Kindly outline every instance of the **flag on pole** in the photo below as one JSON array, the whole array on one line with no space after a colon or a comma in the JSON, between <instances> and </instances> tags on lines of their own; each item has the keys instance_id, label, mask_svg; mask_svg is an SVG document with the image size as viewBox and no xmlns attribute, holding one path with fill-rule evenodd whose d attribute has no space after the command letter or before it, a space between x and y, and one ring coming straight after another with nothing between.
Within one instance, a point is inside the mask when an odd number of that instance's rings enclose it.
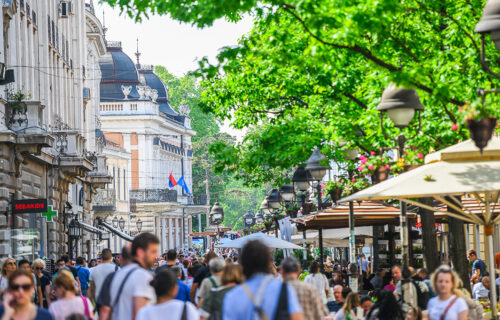
<instances>
[{"instance_id":1,"label":"flag on pole","mask_svg":"<svg viewBox=\"0 0 500 320\"><path fill-rule=\"evenodd\" d=\"M177 184L183 188L185 190L186 194L190 194L190 192L186 182L185 181L183 176L180 176L182 177L178 180Z\"/></svg>"},{"instance_id":2,"label":"flag on pole","mask_svg":"<svg viewBox=\"0 0 500 320\"><path fill-rule=\"evenodd\" d=\"M177 185L178 185L178 184L172 174L173 173L170 173L169 180L169 187L172 188Z\"/></svg>"}]
</instances>

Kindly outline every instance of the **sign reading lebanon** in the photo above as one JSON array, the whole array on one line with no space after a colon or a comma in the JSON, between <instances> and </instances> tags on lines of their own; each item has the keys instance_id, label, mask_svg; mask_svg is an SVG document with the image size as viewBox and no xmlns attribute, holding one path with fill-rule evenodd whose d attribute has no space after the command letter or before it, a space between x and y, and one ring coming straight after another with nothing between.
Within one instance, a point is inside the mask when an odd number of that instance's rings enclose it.
<instances>
[{"instance_id":1,"label":"sign reading lebanon","mask_svg":"<svg viewBox=\"0 0 500 320\"><path fill-rule=\"evenodd\" d=\"M47 212L48 207L47 204L47 199L27 199L23 200L13 200L12 211L13 214L34 213L38 213Z\"/></svg>"}]
</instances>

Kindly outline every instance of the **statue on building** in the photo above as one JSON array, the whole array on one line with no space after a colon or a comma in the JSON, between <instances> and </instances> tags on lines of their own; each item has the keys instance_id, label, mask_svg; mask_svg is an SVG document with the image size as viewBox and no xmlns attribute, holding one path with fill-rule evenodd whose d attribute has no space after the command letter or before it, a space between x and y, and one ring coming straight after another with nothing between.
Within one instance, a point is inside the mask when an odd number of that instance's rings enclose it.
<instances>
[{"instance_id":1,"label":"statue on building","mask_svg":"<svg viewBox=\"0 0 500 320\"><path fill-rule=\"evenodd\" d=\"M184 116L189 116L190 112L190 107L188 105L184 104L181 103L179 106L179 113Z\"/></svg>"},{"instance_id":2,"label":"statue on building","mask_svg":"<svg viewBox=\"0 0 500 320\"><path fill-rule=\"evenodd\" d=\"M121 88L124 95L124 99L127 100L128 100L128 97L132 89L132 86L127 86L121 85Z\"/></svg>"}]
</instances>

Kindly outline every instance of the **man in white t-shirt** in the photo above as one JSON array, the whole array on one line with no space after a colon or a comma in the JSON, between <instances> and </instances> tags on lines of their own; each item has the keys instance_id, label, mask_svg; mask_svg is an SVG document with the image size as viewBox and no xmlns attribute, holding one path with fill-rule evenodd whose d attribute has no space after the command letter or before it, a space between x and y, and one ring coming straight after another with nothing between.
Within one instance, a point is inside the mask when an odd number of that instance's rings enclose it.
<instances>
[{"instance_id":1,"label":"man in white t-shirt","mask_svg":"<svg viewBox=\"0 0 500 320\"><path fill-rule=\"evenodd\" d=\"M151 233L141 233L132 240L132 256L134 262L122 268L116 272L111 284L111 295L112 319L129 320L135 320L139 310L145 306L155 301L155 293L149 282L153 279L153 274L149 271L153 266L158 254L159 239Z\"/></svg>"},{"instance_id":2,"label":"man in white t-shirt","mask_svg":"<svg viewBox=\"0 0 500 320\"><path fill-rule=\"evenodd\" d=\"M92 302L96 302L95 301L99 295L103 283L106 278L110 273L114 272L118 269L116 265L112 262L112 253L110 249L107 248L102 250L101 256L102 262L98 265L90 269L90 275L89 279L90 283L88 295Z\"/></svg>"}]
</instances>

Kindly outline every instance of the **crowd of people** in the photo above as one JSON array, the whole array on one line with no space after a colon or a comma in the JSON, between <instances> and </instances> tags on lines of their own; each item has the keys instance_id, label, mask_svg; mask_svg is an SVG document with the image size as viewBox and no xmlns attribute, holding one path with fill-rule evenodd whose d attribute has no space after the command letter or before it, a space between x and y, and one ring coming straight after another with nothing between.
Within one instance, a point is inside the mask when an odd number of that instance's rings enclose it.
<instances>
[{"instance_id":1,"label":"crowd of people","mask_svg":"<svg viewBox=\"0 0 500 320\"><path fill-rule=\"evenodd\" d=\"M328 257L322 269L320 261L312 261L306 271L294 257L285 257L279 265L275 266L271 249L260 241L248 241L241 250L212 251L205 253L192 250L170 250L158 256L159 239L151 233L142 233L122 249L122 253L114 257L109 249L103 249L97 259L87 262L82 256L73 260L67 255L61 257L52 269L44 259L14 261L11 257L3 261L0 274L1 320L30 320L125 319L149 320L162 319L203 320L312 319L349 320L353 319L382 320L402 319L421 320L483 319L483 306L488 307L489 280L485 264L472 249L467 253L472 265L471 275L472 295L464 289L460 278L448 265L441 266L430 275L427 270L395 265L390 270L380 269L373 273L364 256L358 260L360 286L354 292L349 286L352 267L342 265Z\"/></svg>"}]
</instances>

